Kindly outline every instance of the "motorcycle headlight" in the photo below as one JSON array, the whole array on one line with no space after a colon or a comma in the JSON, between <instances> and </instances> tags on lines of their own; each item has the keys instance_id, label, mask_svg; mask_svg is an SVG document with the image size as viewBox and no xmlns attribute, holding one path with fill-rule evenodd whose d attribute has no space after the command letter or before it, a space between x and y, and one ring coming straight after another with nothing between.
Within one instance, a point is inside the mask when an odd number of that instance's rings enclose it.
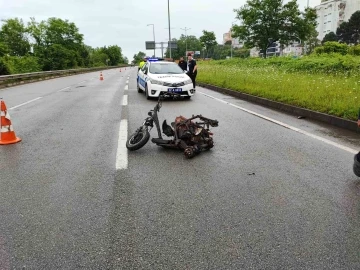
<instances>
[{"instance_id":1,"label":"motorcycle headlight","mask_svg":"<svg viewBox=\"0 0 360 270\"><path fill-rule=\"evenodd\" d=\"M191 81L193 80L189 79L185 81L185 84L191 84L193 82Z\"/></svg>"},{"instance_id":2,"label":"motorcycle headlight","mask_svg":"<svg viewBox=\"0 0 360 270\"><path fill-rule=\"evenodd\" d=\"M164 83L160 81L154 79L150 79L150 82L153 84L163 85Z\"/></svg>"}]
</instances>

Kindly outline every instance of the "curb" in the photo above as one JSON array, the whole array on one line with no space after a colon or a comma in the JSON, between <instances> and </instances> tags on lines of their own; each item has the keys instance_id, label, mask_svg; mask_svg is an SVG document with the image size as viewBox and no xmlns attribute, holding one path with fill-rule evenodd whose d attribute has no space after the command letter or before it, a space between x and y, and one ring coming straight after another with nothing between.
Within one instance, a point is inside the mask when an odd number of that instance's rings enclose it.
<instances>
[{"instance_id":1,"label":"curb","mask_svg":"<svg viewBox=\"0 0 360 270\"><path fill-rule=\"evenodd\" d=\"M335 126L352 131L359 132L359 129L357 125L357 122L326 114L286 104L255 96L237 91L229 89L203 83L197 81L197 85L217 92L225 94L258 104L260 104L270 108L274 108L285 112L300 116L302 116L329 124Z\"/></svg>"}]
</instances>

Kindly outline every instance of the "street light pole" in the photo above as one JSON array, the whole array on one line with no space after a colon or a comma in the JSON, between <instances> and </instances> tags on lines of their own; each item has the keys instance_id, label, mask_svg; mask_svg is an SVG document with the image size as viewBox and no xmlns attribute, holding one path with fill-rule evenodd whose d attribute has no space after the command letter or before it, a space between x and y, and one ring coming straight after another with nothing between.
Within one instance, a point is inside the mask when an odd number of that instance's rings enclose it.
<instances>
[{"instance_id":1,"label":"street light pole","mask_svg":"<svg viewBox=\"0 0 360 270\"><path fill-rule=\"evenodd\" d=\"M302 40L297 36L296 35L293 35L293 37L297 38L299 41L301 46L302 45ZM306 52L306 47L305 47L305 52ZM296 55L298 55L298 53L296 52ZM306 46L306 45L305 45Z\"/></svg>"},{"instance_id":2,"label":"street light pole","mask_svg":"<svg viewBox=\"0 0 360 270\"><path fill-rule=\"evenodd\" d=\"M156 50L155 36L154 25L155 24L149 24L146 26L148 26L152 25L153 27L153 32L154 46L154 57L156 57L155 53L156 54L155 50Z\"/></svg>"},{"instance_id":3,"label":"street light pole","mask_svg":"<svg viewBox=\"0 0 360 270\"><path fill-rule=\"evenodd\" d=\"M171 37L170 22L170 13L169 0L168 1L168 18L169 34L169 46L170 58L172 58L171 49Z\"/></svg>"},{"instance_id":4,"label":"street light pole","mask_svg":"<svg viewBox=\"0 0 360 270\"><path fill-rule=\"evenodd\" d=\"M185 32L186 40L185 38L186 42L186 53L187 51L187 30L188 30L192 29L190 28L184 27L186 28L180 28L180 29L185 31ZM186 58L186 55L185 56Z\"/></svg>"},{"instance_id":5,"label":"street light pole","mask_svg":"<svg viewBox=\"0 0 360 270\"><path fill-rule=\"evenodd\" d=\"M231 60L233 57L233 43L232 34L231 36L232 32L232 29L231 29L230 33L231 37ZM235 22L237 21L234 21L233 21L232 23L232 27L233 29L234 23Z\"/></svg>"}]
</instances>

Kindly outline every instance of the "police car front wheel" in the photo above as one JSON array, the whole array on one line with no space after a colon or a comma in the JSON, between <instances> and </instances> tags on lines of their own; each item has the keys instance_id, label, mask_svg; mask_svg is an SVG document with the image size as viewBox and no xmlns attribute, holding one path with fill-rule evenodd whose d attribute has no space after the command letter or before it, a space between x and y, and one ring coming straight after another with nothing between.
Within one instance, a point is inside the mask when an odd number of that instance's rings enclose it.
<instances>
[{"instance_id":1,"label":"police car front wheel","mask_svg":"<svg viewBox=\"0 0 360 270\"><path fill-rule=\"evenodd\" d=\"M142 89L140 88L138 84L137 85L137 89L138 93L142 93Z\"/></svg>"}]
</instances>

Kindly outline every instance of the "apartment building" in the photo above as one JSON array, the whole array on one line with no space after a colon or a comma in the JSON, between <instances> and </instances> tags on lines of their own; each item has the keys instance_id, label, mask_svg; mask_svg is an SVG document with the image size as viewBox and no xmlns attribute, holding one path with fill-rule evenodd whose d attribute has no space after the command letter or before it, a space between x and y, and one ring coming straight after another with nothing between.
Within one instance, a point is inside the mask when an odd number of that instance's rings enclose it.
<instances>
[{"instance_id":1,"label":"apartment building","mask_svg":"<svg viewBox=\"0 0 360 270\"><path fill-rule=\"evenodd\" d=\"M315 7L318 15L317 21L318 25L317 24L318 39L322 40L327 33L332 32L336 33L337 28L339 27L342 22L349 20L352 14L356 11L360 10L360 0L322 0L320 5Z\"/></svg>"},{"instance_id":2,"label":"apartment building","mask_svg":"<svg viewBox=\"0 0 360 270\"><path fill-rule=\"evenodd\" d=\"M244 46L243 42L242 42L237 38L232 38L231 33L231 28L229 31L223 34L223 44L224 44L229 41L231 41L233 48L240 48Z\"/></svg>"}]
</instances>

